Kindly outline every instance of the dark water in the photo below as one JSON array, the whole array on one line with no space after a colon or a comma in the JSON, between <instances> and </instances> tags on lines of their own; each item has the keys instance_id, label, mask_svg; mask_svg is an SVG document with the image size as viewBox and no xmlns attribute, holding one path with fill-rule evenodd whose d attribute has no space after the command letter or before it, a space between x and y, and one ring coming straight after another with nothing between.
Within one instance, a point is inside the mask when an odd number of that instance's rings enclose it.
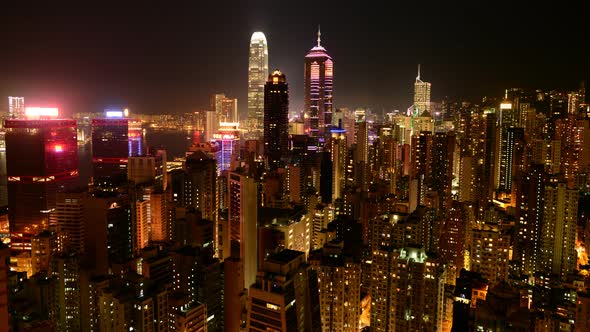
<instances>
[{"instance_id":1,"label":"dark water","mask_svg":"<svg viewBox=\"0 0 590 332\"><path fill-rule=\"evenodd\" d=\"M159 131L147 130L145 139L148 147L162 147L166 149L167 153L167 159L172 160L177 157L183 156L188 149L192 142L193 132L173 131ZM92 155L91 144L89 143L85 145L79 145L78 150L80 184L83 186L87 185L92 175Z\"/></svg>"}]
</instances>

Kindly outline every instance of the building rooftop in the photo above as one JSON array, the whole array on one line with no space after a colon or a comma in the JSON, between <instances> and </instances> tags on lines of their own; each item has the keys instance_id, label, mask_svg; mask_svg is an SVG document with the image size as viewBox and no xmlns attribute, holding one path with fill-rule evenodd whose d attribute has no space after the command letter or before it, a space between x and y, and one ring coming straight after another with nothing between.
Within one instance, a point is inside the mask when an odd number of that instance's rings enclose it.
<instances>
[{"instance_id":1,"label":"building rooftop","mask_svg":"<svg viewBox=\"0 0 590 332\"><path fill-rule=\"evenodd\" d=\"M304 255L304 253L302 252L289 249L285 249L277 253L274 253L269 255L266 260L270 262L277 263L281 263L285 264L288 263L302 255Z\"/></svg>"}]
</instances>

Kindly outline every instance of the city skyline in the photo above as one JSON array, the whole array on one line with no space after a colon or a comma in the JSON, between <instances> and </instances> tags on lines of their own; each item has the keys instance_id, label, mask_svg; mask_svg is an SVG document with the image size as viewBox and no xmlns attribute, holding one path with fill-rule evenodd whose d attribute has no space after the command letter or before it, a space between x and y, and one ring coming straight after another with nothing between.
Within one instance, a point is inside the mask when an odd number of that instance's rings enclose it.
<instances>
[{"instance_id":1,"label":"city skyline","mask_svg":"<svg viewBox=\"0 0 590 332\"><path fill-rule=\"evenodd\" d=\"M306 53L313 42L318 24L322 25L324 44L338 62L337 81L334 88L335 107L368 107L377 111L398 109L403 111L412 104L412 84L417 64L421 62L423 79L433 84L432 100L439 100L445 95L473 99L493 93L499 96L506 87L574 89L581 80L588 79L589 66L580 52L560 52L562 48L583 43L582 20L576 19L576 10L560 16L562 9L552 10L515 4L507 15L501 5L496 8L470 7L450 8L434 5L422 11L423 24L413 23L418 8L403 6L390 16L369 6L345 9L335 8L328 2L320 7L335 11L329 17L305 11L304 6L289 5L279 8L261 3L249 5L237 4L224 10L216 5L140 8L122 6L115 13L107 8L82 11L78 7L41 6L24 10L16 5L2 22L0 37L12 46L0 55L0 96L23 95L29 103L54 103L67 113L102 110L108 105L127 105L138 113L182 113L206 108L209 96L214 93L225 93L238 98L240 117L245 119L247 104L246 96L248 37L255 31L265 32L269 47L269 68L280 68L291 78L292 110L303 110L303 75L298 58ZM46 13L59 13L57 19L47 19ZM23 19L30 23L25 26L16 23ZM222 19L229 24L221 26L217 23Z\"/></svg>"}]
</instances>

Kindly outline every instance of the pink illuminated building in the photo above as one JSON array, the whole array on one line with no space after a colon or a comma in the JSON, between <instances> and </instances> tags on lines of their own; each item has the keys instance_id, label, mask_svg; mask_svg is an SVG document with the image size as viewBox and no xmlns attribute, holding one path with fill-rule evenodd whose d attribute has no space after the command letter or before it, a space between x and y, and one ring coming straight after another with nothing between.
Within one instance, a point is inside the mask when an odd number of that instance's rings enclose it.
<instances>
[{"instance_id":1,"label":"pink illuminated building","mask_svg":"<svg viewBox=\"0 0 590 332\"><path fill-rule=\"evenodd\" d=\"M304 79L304 92L305 130L307 135L318 138L319 142L322 142L325 135L330 135L330 128L332 125L332 103L333 81L333 62L331 57L320 43L320 38L321 34L318 28L317 45L311 49L305 58Z\"/></svg>"}]
</instances>

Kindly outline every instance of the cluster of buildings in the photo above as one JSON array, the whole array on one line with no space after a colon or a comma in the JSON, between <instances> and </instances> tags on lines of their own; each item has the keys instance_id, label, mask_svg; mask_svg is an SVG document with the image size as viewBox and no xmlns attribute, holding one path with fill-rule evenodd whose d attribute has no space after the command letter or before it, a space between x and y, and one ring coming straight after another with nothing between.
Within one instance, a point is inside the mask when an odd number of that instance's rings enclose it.
<instances>
[{"instance_id":1,"label":"cluster of buildings","mask_svg":"<svg viewBox=\"0 0 590 332\"><path fill-rule=\"evenodd\" d=\"M576 331L590 330L590 266L585 252L590 248L590 112L584 87L572 92L508 89L501 98L485 98L478 104L445 99L438 104L430 100L431 84L422 80L418 69L412 105L405 112L393 112L380 117L365 109L333 108L334 61L321 43L319 30L316 44L304 58L304 111L290 120L288 79L279 69L269 72L267 43L263 32L253 33L250 45L247 120L238 119L237 100L221 94L212 95L210 110L180 118L199 133L178 167L169 167L166 150L147 147L140 121L122 109L77 119L61 119L57 108L25 107L23 98L9 98L10 119L4 120L8 207L0 211L0 227L8 245L0 244L0 331L250 331ZM92 145L93 178L87 186L80 187L78 179L77 129L81 120L90 128L88 138Z\"/></svg>"}]
</instances>

